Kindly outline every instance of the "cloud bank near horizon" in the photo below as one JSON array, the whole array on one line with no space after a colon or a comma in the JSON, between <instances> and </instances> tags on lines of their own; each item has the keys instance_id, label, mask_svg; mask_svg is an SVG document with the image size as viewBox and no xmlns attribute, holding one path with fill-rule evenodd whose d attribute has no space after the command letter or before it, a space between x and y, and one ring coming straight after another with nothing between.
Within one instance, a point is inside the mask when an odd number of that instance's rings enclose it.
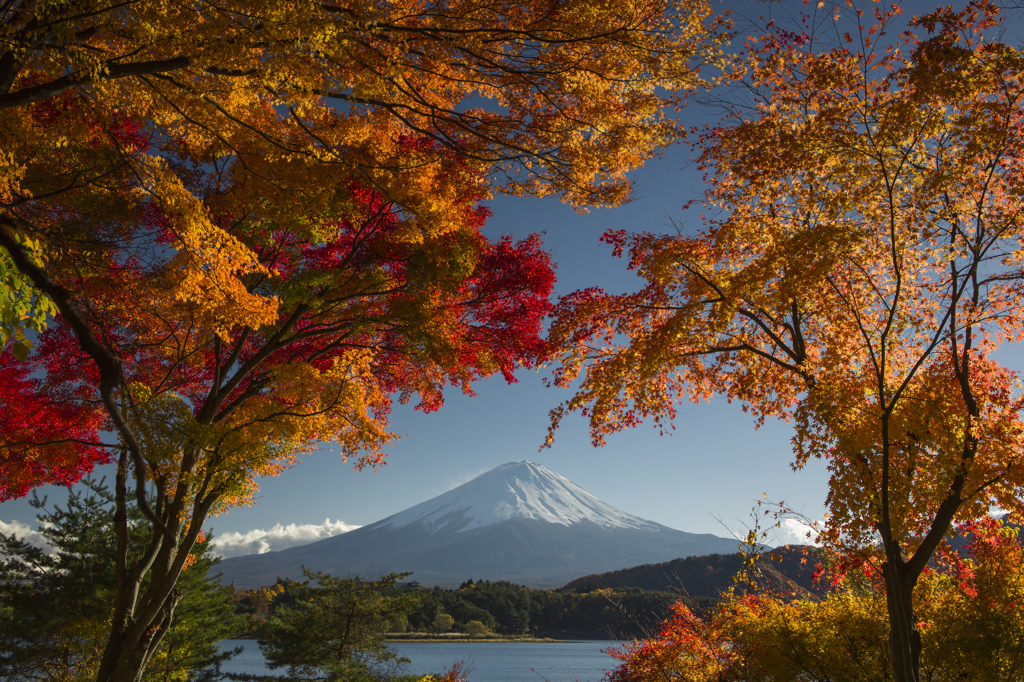
<instances>
[{"instance_id":1,"label":"cloud bank near horizon","mask_svg":"<svg viewBox=\"0 0 1024 682\"><path fill-rule=\"evenodd\" d=\"M30 545L44 549L47 553L51 553L52 549L40 533L22 522L15 520L9 523L0 520L0 533L9 536L14 536L29 543Z\"/></svg>"},{"instance_id":2,"label":"cloud bank near horizon","mask_svg":"<svg viewBox=\"0 0 1024 682\"><path fill-rule=\"evenodd\" d=\"M361 526L348 524L338 520L332 522L328 517L323 524L276 524L270 529L255 529L245 533L229 532L215 535L212 541L213 552L224 558L277 551L331 537L359 528Z\"/></svg>"}]
</instances>

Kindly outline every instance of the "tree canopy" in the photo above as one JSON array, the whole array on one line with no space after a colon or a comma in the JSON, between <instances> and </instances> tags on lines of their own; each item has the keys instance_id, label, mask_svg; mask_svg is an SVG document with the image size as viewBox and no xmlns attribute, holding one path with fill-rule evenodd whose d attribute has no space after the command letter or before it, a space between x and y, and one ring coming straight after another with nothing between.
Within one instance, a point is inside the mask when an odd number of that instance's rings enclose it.
<instances>
[{"instance_id":1,"label":"tree canopy","mask_svg":"<svg viewBox=\"0 0 1024 682\"><path fill-rule=\"evenodd\" d=\"M0 5L0 334L4 342L0 380L0 498L18 497L37 484L73 482L97 462L118 460L115 499L123 510L129 491L154 532L145 552L128 556L126 516L119 516L119 565L112 633L97 679L135 680L166 632L177 599L174 585L208 514L251 500L258 476L275 474L320 442L335 442L360 465L381 463L390 401L416 399L425 411L439 408L447 384L468 392L473 379L537 363L546 350L538 335L553 281L552 267L537 238L487 240L479 232L488 212L478 204L497 187L513 194L556 195L580 208L619 204L629 196L627 174L676 138L680 127L665 111L700 81L695 67L714 56L722 29L705 2L391 3L62 3L17 0Z\"/></svg>"},{"instance_id":2,"label":"tree canopy","mask_svg":"<svg viewBox=\"0 0 1024 682\"><path fill-rule=\"evenodd\" d=\"M268 164L299 158L378 172L397 150L401 134L422 136L503 170L509 190L534 194L559 192L576 204L619 203L625 196L625 175L673 138L676 124L662 109L698 81L693 66L708 58L714 37L706 25L711 6L699 0L620 2L482 3L460 0L439 3L281 2L172 4L142 1L127 5L99 0L71 5L23 0L3 6L0 66L0 110L5 110L3 148L12 156L2 185L10 199L25 198L26 163L45 161L24 155L45 137L21 112L30 107L71 96L98 122L116 125L118 120L140 118L177 131L196 146L233 149L267 145ZM70 184L83 187L91 179L83 175Z\"/></svg>"},{"instance_id":3,"label":"tree canopy","mask_svg":"<svg viewBox=\"0 0 1024 682\"><path fill-rule=\"evenodd\" d=\"M977 1L961 11L939 10L915 23L928 37L906 34L887 48L880 37L892 29L898 12L877 10L873 26L861 12L840 46L821 49L813 34L773 26L752 39L734 74L755 95L753 116L738 109L701 137L702 163L708 174L704 230L694 236L609 232L604 238L647 283L641 291L621 296L587 289L562 300L550 336L561 357L555 382L568 386L582 377L574 398L553 413L555 426L567 411L586 411L596 444L608 434L651 418L663 427L670 425L678 399L703 400L717 394L739 401L760 421L777 416L795 423L796 468L812 457L825 458L831 470L828 539L851 548L875 545L889 595L896 680L917 680L920 645L911 598L914 585L953 520L982 517L992 505L1020 511L1022 433L1019 379L991 357L1000 344L1021 338L1020 287L1024 93L1019 50L989 37L999 22L994 6Z\"/></svg>"},{"instance_id":4,"label":"tree canopy","mask_svg":"<svg viewBox=\"0 0 1024 682\"><path fill-rule=\"evenodd\" d=\"M283 225L316 244L347 214L353 190L375 193L409 224L430 225L437 233L460 230L464 202L489 195L495 176L506 191L541 195L556 192L580 207L619 203L628 197L627 173L677 137L679 126L664 110L699 81L694 66L714 56L720 30L703 3L556 3L548 5L450 3L430 6L247 3L243 6L92 3L73 5L12 2L2 8L0 71L0 146L6 156L0 190L0 335L23 361L31 344L24 329L42 330L49 315L59 313L100 370L107 410L122 379L119 359L80 315L90 304L78 271L130 266L176 254L178 275L162 284L173 299L203 309L215 332L277 322L280 300L274 292L252 290L251 280L279 274L251 244L234 233L238 224ZM4 485L3 495L21 496L33 483L70 481L98 460L94 452L73 467L74 456L51 447L53 462ZM62 422L70 429L92 426L64 400ZM125 424L114 420L123 440Z\"/></svg>"}]
</instances>

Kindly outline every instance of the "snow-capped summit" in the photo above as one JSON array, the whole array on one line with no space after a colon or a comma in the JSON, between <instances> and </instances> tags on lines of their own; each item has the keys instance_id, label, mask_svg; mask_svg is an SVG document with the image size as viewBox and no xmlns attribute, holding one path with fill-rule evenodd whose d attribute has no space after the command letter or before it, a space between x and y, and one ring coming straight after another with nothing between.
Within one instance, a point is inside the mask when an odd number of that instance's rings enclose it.
<instances>
[{"instance_id":1,"label":"snow-capped summit","mask_svg":"<svg viewBox=\"0 0 1024 682\"><path fill-rule=\"evenodd\" d=\"M458 585L467 579L508 580L535 587L555 587L581 576L701 554L736 552L735 541L714 536L686 533L629 514L608 505L561 476L534 462L505 463L450 491L377 522L343 534L298 547L223 560L215 569L223 574L222 580L243 588L271 585L278 577L301 578L303 567L339 576L358 574L366 576L408 571L423 585Z\"/></svg>"},{"instance_id":2,"label":"snow-capped summit","mask_svg":"<svg viewBox=\"0 0 1024 682\"><path fill-rule=\"evenodd\" d=\"M446 528L460 533L512 519L532 519L568 526L586 520L604 528L629 528L655 530L659 525L622 511L603 502L567 479L534 462L526 461L503 464L441 495L373 524L374 528L398 528L420 523L433 534Z\"/></svg>"}]
</instances>

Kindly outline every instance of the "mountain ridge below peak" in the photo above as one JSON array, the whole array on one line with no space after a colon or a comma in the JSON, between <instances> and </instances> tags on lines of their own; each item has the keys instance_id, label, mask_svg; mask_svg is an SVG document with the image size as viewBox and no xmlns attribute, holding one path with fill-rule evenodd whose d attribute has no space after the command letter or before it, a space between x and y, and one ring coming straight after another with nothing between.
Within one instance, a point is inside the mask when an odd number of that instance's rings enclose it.
<instances>
[{"instance_id":1,"label":"mountain ridge below peak","mask_svg":"<svg viewBox=\"0 0 1024 682\"><path fill-rule=\"evenodd\" d=\"M424 585L456 586L467 579L506 580L537 588L557 587L580 576L695 555L736 552L736 541L707 534L688 533L631 515L603 502L545 466L527 460L503 464L447 492L356 530L285 550L223 559L214 570L222 573L222 581L241 589L270 585L282 577L302 579L302 567L339 576L359 575L368 577L395 572L413 572L413 579Z\"/></svg>"}]
</instances>

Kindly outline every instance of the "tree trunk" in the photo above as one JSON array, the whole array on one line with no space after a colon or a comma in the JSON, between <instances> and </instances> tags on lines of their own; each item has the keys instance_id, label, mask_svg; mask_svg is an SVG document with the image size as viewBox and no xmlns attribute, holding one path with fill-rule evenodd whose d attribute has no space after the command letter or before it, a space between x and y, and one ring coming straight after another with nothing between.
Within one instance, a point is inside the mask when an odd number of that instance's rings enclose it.
<instances>
[{"instance_id":1,"label":"tree trunk","mask_svg":"<svg viewBox=\"0 0 1024 682\"><path fill-rule=\"evenodd\" d=\"M912 574L898 556L890 556L883 565L890 629L889 641L895 682L920 682L921 635L917 627L913 604L913 591L918 576Z\"/></svg>"},{"instance_id":2,"label":"tree trunk","mask_svg":"<svg viewBox=\"0 0 1024 682\"><path fill-rule=\"evenodd\" d=\"M153 654L172 624L175 609L181 598L181 592L174 588L165 599L155 618L146 623L131 618L119 632L111 632L97 675L97 682L139 682Z\"/></svg>"}]
</instances>

